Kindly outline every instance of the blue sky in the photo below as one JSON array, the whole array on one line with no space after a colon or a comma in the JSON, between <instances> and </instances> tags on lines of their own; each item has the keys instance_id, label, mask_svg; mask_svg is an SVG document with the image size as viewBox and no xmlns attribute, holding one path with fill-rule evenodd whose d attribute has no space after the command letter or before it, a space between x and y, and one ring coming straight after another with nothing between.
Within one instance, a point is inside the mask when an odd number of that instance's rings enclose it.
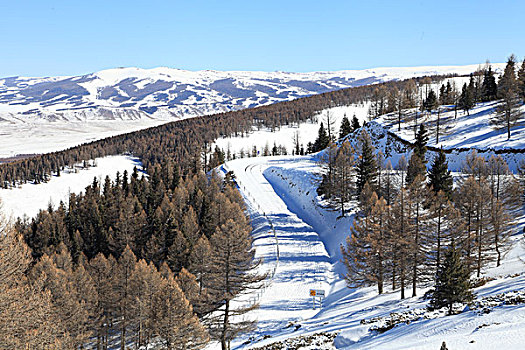
<instances>
[{"instance_id":1,"label":"blue sky","mask_svg":"<svg viewBox=\"0 0 525 350\"><path fill-rule=\"evenodd\" d=\"M208 1L190 0L149 1L91 0L86 1L20 0L3 0L0 4L0 76L24 75L31 76L83 74L103 69L124 66L152 67L163 66L193 70L207 69L226 70L307 71L369 68L383 66L439 65L480 63L488 59L494 62L502 62L513 52L521 59L525 53L525 31L523 24L525 1L470 1L466 0L398 1L272 0L261 1L237 0Z\"/></svg>"}]
</instances>

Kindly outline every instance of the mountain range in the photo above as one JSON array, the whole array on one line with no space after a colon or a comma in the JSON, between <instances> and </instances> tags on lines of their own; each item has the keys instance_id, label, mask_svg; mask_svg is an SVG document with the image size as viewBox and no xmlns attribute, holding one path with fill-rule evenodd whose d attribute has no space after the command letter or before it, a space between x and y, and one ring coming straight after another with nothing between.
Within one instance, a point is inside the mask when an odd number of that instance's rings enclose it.
<instances>
[{"instance_id":1,"label":"mountain range","mask_svg":"<svg viewBox=\"0 0 525 350\"><path fill-rule=\"evenodd\" d=\"M427 75L446 74L468 74L477 69L479 65L461 66L382 68L328 72L295 73L283 72L251 72L235 71L227 72L207 70L201 71L190 71L163 67L150 69L132 68L109 69L86 75L36 78L20 77L11 77L0 79L0 121L21 122L41 119L51 121L63 120L68 121L97 120L134 120L144 118L164 119L168 120L259 106L339 89Z\"/></svg>"}]
</instances>

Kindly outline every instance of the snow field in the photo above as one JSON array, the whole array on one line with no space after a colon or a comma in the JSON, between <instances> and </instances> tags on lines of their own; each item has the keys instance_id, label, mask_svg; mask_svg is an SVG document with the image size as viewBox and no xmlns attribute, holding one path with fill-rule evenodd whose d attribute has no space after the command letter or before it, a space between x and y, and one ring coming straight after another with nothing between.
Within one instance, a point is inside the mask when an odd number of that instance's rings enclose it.
<instances>
[{"instance_id":1,"label":"snow field","mask_svg":"<svg viewBox=\"0 0 525 350\"><path fill-rule=\"evenodd\" d=\"M12 157L19 154L40 154L53 152L65 149L89 142L121 134L140 130L164 124L170 121L169 119L154 119L146 118L131 120L94 120L72 121L56 121L52 122L42 121L6 122L0 119L0 134L2 141L0 144L0 158L5 158Z\"/></svg>"}]
</instances>

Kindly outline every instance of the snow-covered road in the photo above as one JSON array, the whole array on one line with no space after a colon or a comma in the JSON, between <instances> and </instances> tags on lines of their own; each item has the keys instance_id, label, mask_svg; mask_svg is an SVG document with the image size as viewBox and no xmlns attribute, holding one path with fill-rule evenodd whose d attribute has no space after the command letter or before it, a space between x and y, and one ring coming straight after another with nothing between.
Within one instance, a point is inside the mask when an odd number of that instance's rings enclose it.
<instances>
[{"instance_id":1,"label":"snow-covered road","mask_svg":"<svg viewBox=\"0 0 525 350\"><path fill-rule=\"evenodd\" d=\"M309 292L310 289L322 289L329 293L330 283L334 278L329 255L317 232L287 207L272 185L264 175L266 169L287 160L282 157L261 157L235 160L227 163L222 169L234 172L241 192L245 198L254 226L253 234L257 257L263 259L262 269L271 274L266 287L258 295L260 307L255 313L259 321L257 334L281 334L294 331L295 327L288 327L291 321L306 319L315 315L320 309L314 310Z\"/></svg>"}]
</instances>

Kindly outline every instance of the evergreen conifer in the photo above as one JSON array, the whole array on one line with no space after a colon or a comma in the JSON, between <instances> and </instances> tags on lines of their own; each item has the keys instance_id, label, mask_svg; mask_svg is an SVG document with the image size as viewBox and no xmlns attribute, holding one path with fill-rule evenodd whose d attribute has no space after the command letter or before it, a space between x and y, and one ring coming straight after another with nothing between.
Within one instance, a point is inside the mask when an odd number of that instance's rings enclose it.
<instances>
[{"instance_id":1,"label":"evergreen conifer","mask_svg":"<svg viewBox=\"0 0 525 350\"><path fill-rule=\"evenodd\" d=\"M358 119L354 113L351 123L351 130L354 131L360 128L361 127Z\"/></svg>"},{"instance_id":2,"label":"evergreen conifer","mask_svg":"<svg viewBox=\"0 0 525 350\"><path fill-rule=\"evenodd\" d=\"M320 126L318 133L318 136L313 146L313 152L318 152L324 149L328 146L329 142L329 138L323 123L321 123Z\"/></svg>"},{"instance_id":3,"label":"evergreen conifer","mask_svg":"<svg viewBox=\"0 0 525 350\"><path fill-rule=\"evenodd\" d=\"M497 97L497 86L493 71L492 72L492 68L489 64L488 70L487 68L484 73L484 77L482 85L482 101L485 102L492 101L496 99Z\"/></svg>"},{"instance_id":4,"label":"evergreen conifer","mask_svg":"<svg viewBox=\"0 0 525 350\"><path fill-rule=\"evenodd\" d=\"M446 194L449 199L451 199L453 181L452 176L448 167L448 163L446 159L446 156L442 149L441 149L437 155L435 156L430 169L428 173L429 181L429 185L435 193L442 191Z\"/></svg>"},{"instance_id":5,"label":"evergreen conifer","mask_svg":"<svg viewBox=\"0 0 525 350\"><path fill-rule=\"evenodd\" d=\"M371 187L374 188L376 187L378 172L378 167L375 155L375 149L371 142L370 138L367 132L364 130L360 133L359 144L360 153L356 168L357 178L357 192L359 196L366 182L368 182Z\"/></svg>"},{"instance_id":6,"label":"evergreen conifer","mask_svg":"<svg viewBox=\"0 0 525 350\"><path fill-rule=\"evenodd\" d=\"M523 103L525 103L525 57L520 68L518 72L518 89L520 97L521 98Z\"/></svg>"},{"instance_id":7,"label":"evergreen conifer","mask_svg":"<svg viewBox=\"0 0 525 350\"><path fill-rule=\"evenodd\" d=\"M474 104L472 93L472 90L466 85L468 84L464 84L462 90L459 101L459 106L469 115L470 110L473 108Z\"/></svg>"},{"instance_id":8,"label":"evergreen conifer","mask_svg":"<svg viewBox=\"0 0 525 350\"><path fill-rule=\"evenodd\" d=\"M431 112L433 110L437 108L438 104L438 100L436 95L434 91L432 90L430 90L427 97L423 103L423 107L427 112Z\"/></svg>"},{"instance_id":9,"label":"evergreen conifer","mask_svg":"<svg viewBox=\"0 0 525 350\"><path fill-rule=\"evenodd\" d=\"M341 139L352 132L353 131L349 120L345 115L342 120L340 129L340 133L339 138Z\"/></svg>"},{"instance_id":10,"label":"evergreen conifer","mask_svg":"<svg viewBox=\"0 0 525 350\"><path fill-rule=\"evenodd\" d=\"M460 253L453 245L445 254L444 264L438 268L436 284L430 304L432 308L448 307L449 316L452 313L453 303L470 302L474 297L470 290L471 288L469 272L468 268L461 260Z\"/></svg>"},{"instance_id":11,"label":"evergreen conifer","mask_svg":"<svg viewBox=\"0 0 525 350\"><path fill-rule=\"evenodd\" d=\"M424 125L425 124L420 124L419 129L416 135L416 138L414 144L414 153L426 164L425 156L427 149L426 145L428 141L428 137L426 129Z\"/></svg>"}]
</instances>

